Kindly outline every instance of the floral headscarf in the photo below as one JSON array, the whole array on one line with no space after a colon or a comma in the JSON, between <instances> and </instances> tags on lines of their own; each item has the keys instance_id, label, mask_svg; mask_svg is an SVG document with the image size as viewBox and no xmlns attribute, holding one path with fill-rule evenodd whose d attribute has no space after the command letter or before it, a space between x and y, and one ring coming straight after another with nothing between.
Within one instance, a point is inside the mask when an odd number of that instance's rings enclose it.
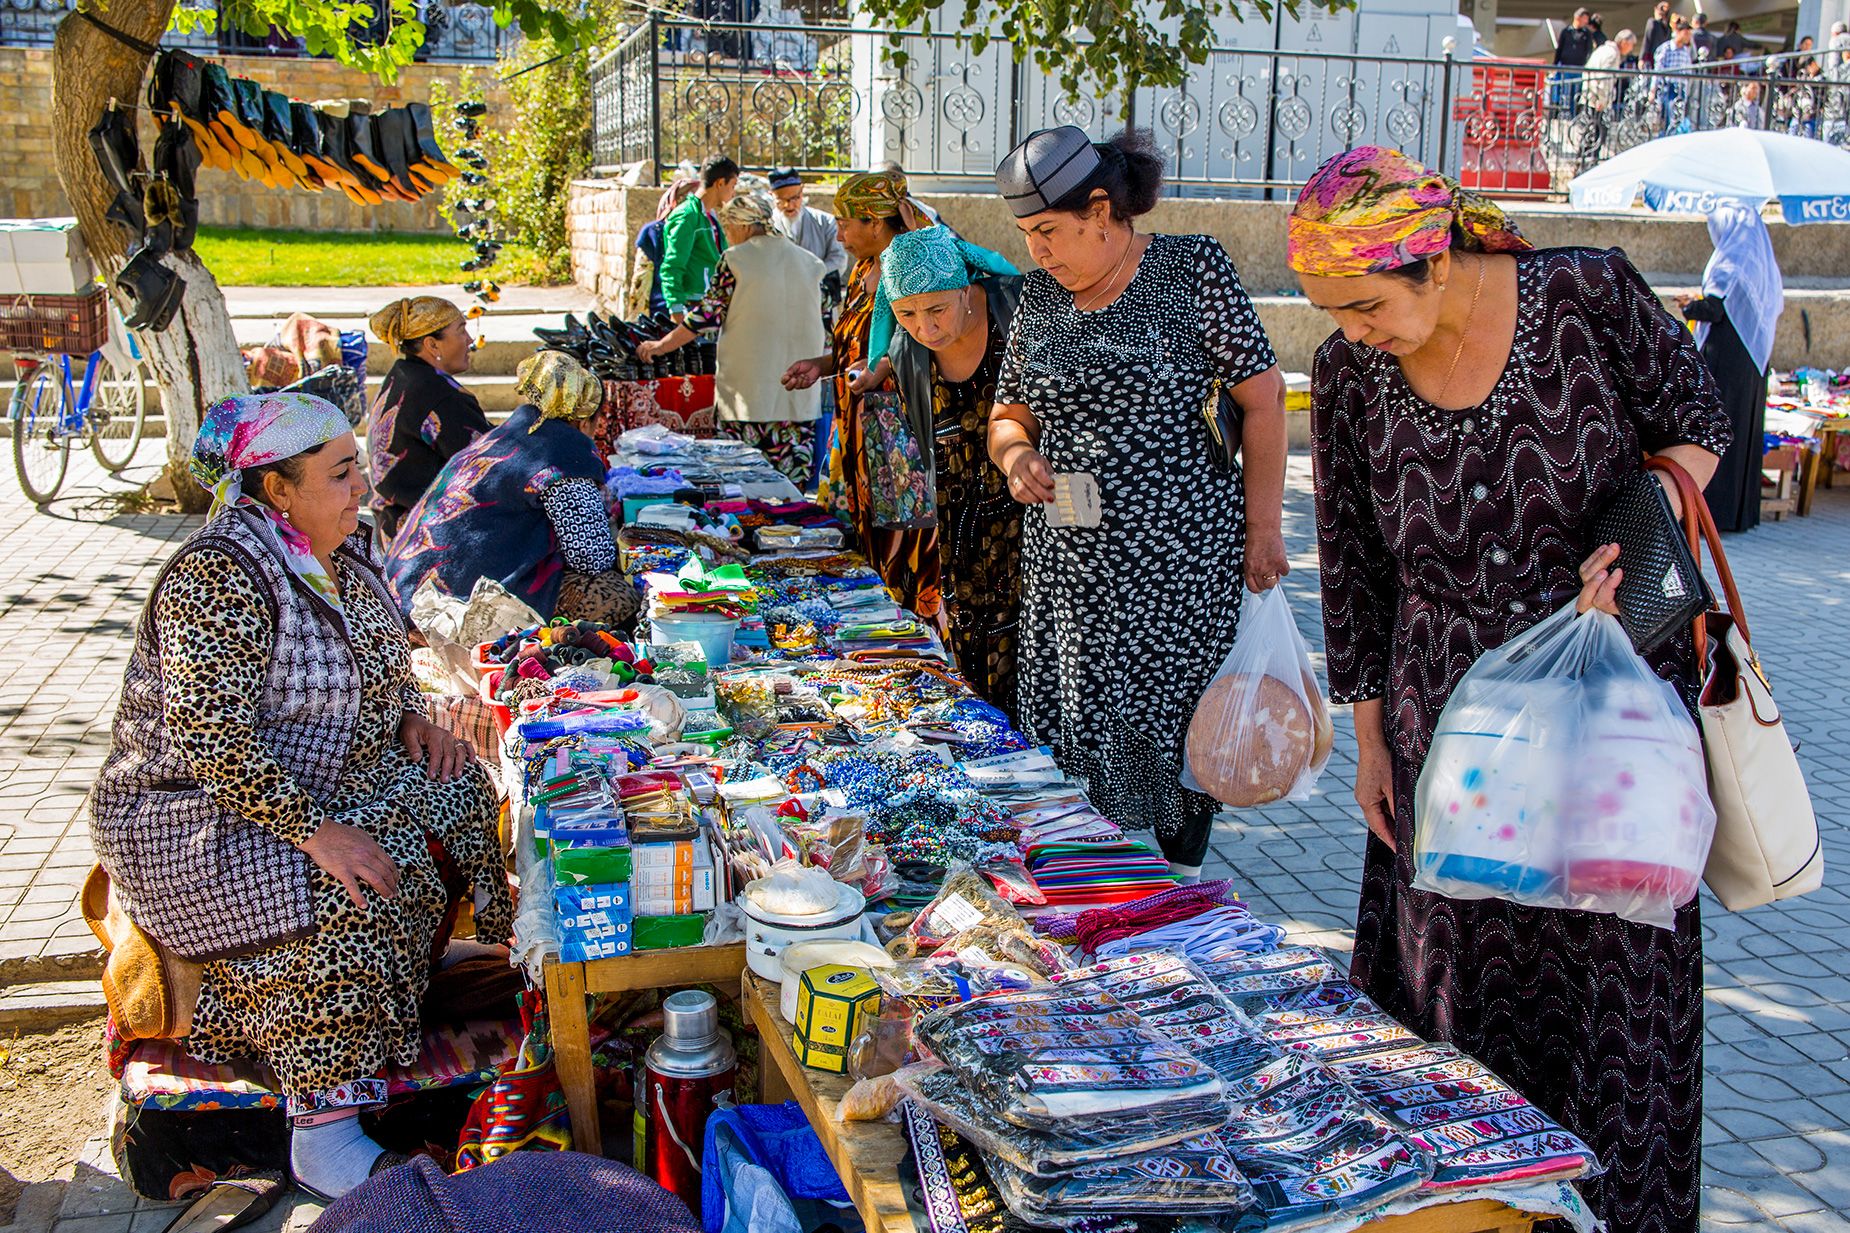
<instances>
[{"instance_id":1,"label":"floral headscarf","mask_svg":"<svg viewBox=\"0 0 1850 1233\"><path fill-rule=\"evenodd\" d=\"M197 483L214 495L208 522L232 508L245 508L261 515L260 526L268 531L283 563L340 614L343 610L337 585L314 555L308 537L278 512L243 491L243 470L284 460L353 432L352 426L338 406L307 393L278 393L235 396L220 400L207 410L194 444L190 469Z\"/></svg>"},{"instance_id":2,"label":"floral headscarf","mask_svg":"<svg viewBox=\"0 0 1850 1233\"><path fill-rule=\"evenodd\" d=\"M570 356L558 351L542 350L522 361L517 370L517 392L539 409L540 418L528 432L534 432L547 419L583 420L592 416L601 408L604 398L603 384L594 374Z\"/></svg>"},{"instance_id":3,"label":"floral headscarf","mask_svg":"<svg viewBox=\"0 0 1850 1233\"><path fill-rule=\"evenodd\" d=\"M904 175L897 172L884 171L856 175L839 186L834 197L834 213L839 218L849 218L865 221L898 217L908 231L929 224L929 218L917 201L910 197L908 182Z\"/></svg>"},{"instance_id":4,"label":"floral headscarf","mask_svg":"<svg viewBox=\"0 0 1850 1233\"><path fill-rule=\"evenodd\" d=\"M1019 272L1001 255L958 238L947 227L933 226L895 236L885 251L871 321L867 362L872 365L887 355L897 322L891 307L892 301L908 296L969 287L977 274L1013 275Z\"/></svg>"},{"instance_id":5,"label":"floral headscarf","mask_svg":"<svg viewBox=\"0 0 1850 1233\"><path fill-rule=\"evenodd\" d=\"M370 317L369 324L373 334L388 346L397 347L403 343L431 336L464 318L462 311L452 302L441 297L421 296L413 298L402 298L387 305Z\"/></svg>"},{"instance_id":6,"label":"floral headscarf","mask_svg":"<svg viewBox=\"0 0 1850 1233\"><path fill-rule=\"evenodd\" d=\"M1329 159L1304 185L1288 221L1288 265L1296 272L1322 276L1360 276L1395 269L1446 251L1455 244L1468 251L1513 252L1532 248L1509 216L1493 202L1428 169L1395 149L1364 145Z\"/></svg>"}]
</instances>

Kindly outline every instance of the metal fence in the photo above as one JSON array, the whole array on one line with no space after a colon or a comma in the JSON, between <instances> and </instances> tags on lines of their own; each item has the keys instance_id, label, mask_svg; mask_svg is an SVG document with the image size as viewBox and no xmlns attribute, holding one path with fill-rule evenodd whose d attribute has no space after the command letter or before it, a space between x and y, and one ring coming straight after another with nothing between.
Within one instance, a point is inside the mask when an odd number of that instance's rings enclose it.
<instances>
[{"instance_id":1,"label":"metal fence","mask_svg":"<svg viewBox=\"0 0 1850 1233\"><path fill-rule=\"evenodd\" d=\"M1101 137L1129 122L1150 129L1167 157L1171 184L1186 195L1255 195L1300 184L1326 157L1359 144L1390 144L1487 192L1561 198L1572 176L1633 145L1670 133L1743 125L1798 133L1850 145L1850 63L1777 56L1663 74L1633 70L1561 70L1527 61L1402 58L1227 48L1213 50L1179 88L1140 88L1131 99L1063 98L1055 81L1029 64L1015 65L1007 43L993 43L981 53L955 35L905 36L903 65L888 55L885 33L830 24L743 24L650 18L592 66L594 161L601 169L644 163L660 173L718 151L753 169L787 164L812 173L846 171L894 159L916 179L977 188L1016 139L1037 128L1072 122Z\"/></svg>"},{"instance_id":2,"label":"metal fence","mask_svg":"<svg viewBox=\"0 0 1850 1233\"><path fill-rule=\"evenodd\" d=\"M503 49L519 36L517 30L503 30L494 23L492 6L468 0L425 0L419 13L427 28L425 43L415 58L421 62L492 62ZM307 56L299 40L278 34L261 37L247 36L227 14L236 7L232 3L218 4L216 0L188 0L183 7L219 12L215 32L168 33L162 44L212 54ZM50 47L59 21L77 7L77 0L0 0L0 46ZM372 23L356 23L355 36L363 40L383 32L370 28L382 19L375 15Z\"/></svg>"}]
</instances>

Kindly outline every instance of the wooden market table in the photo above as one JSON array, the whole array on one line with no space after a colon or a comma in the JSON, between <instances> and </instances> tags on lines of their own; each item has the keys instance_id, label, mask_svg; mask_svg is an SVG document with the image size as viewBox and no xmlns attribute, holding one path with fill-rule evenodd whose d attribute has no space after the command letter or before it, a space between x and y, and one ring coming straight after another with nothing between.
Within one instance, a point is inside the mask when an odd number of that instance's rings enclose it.
<instances>
[{"instance_id":1,"label":"wooden market table","mask_svg":"<svg viewBox=\"0 0 1850 1233\"><path fill-rule=\"evenodd\" d=\"M549 957L543 964L556 1070L567 1101L574 1146L583 1153L604 1154L589 1031L587 995L714 983L728 989L745 971L745 946L742 942L718 946L699 946L644 952L593 961L566 963Z\"/></svg>"},{"instance_id":2,"label":"wooden market table","mask_svg":"<svg viewBox=\"0 0 1850 1233\"><path fill-rule=\"evenodd\" d=\"M778 1015L779 986L748 971L742 977L742 1010L761 1038L759 1062L764 1101L771 1103L794 1098L803 1109L870 1233L923 1233L912 1218L897 1174L909 1151L904 1131L887 1122L841 1122L836 1109L852 1082L846 1078L806 1068L796 1058L792 1041L794 1029ZM1543 1216L1482 1199L1441 1205L1361 1225L1361 1233L1528 1233Z\"/></svg>"}]
</instances>

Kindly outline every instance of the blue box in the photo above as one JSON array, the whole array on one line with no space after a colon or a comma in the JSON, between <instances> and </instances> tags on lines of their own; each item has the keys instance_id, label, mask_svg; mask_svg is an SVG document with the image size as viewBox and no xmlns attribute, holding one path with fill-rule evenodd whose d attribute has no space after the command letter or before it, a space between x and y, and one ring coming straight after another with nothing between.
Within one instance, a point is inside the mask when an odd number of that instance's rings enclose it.
<instances>
[{"instance_id":1,"label":"blue box","mask_svg":"<svg viewBox=\"0 0 1850 1233\"><path fill-rule=\"evenodd\" d=\"M631 954L631 939L626 936L603 939L561 939L560 962L587 962Z\"/></svg>"},{"instance_id":2,"label":"blue box","mask_svg":"<svg viewBox=\"0 0 1850 1233\"><path fill-rule=\"evenodd\" d=\"M593 923L629 922L631 918L631 893L627 882L557 886L554 891L555 910L562 928L572 927L580 922Z\"/></svg>"}]
</instances>

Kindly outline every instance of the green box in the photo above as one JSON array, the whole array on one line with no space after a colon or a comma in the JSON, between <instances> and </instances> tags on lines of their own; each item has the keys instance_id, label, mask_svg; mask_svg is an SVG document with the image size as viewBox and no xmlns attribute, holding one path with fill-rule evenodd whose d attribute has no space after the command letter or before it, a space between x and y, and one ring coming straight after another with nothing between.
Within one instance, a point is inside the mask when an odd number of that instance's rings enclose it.
<instances>
[{"instance_id":1,"label":"green box","mask_svg":"<svg viewBox=\"0 0 1850 1233\"><path fill-rule=\"evenodd\" d=\"M637 915L632 921L632 947L636 951L672 949L700 945L704 937L706 913L681 915Z\"/></svg>"},{"instance_id":2,"label":"green box","mask_svg":"<svg viewBox=\"0 0 1850 1233\"><path fill-rule=\"evenodd\" d=\"M562 844L548 839L547 844L554 863L555 880L560 885L626 883L631 879L631 851L628 846L614 847Z\"/></svg>"}]
</instances>

